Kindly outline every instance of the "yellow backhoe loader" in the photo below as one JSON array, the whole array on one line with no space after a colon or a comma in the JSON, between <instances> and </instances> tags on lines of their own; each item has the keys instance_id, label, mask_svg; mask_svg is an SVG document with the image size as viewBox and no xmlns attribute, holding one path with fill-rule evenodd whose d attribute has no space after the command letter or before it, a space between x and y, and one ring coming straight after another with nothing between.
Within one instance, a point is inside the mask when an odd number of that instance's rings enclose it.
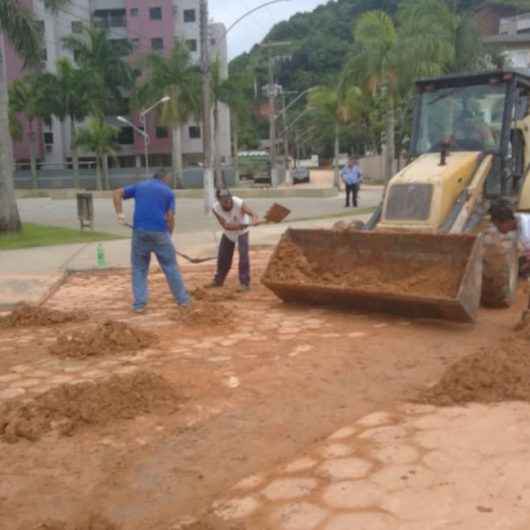
<instances>
[{"instance_id":1,"label":"yellow backhoe loader","mask_svg":"<svg viewBox=\"0 0 530 530\"><path fill-rule=\"evenodd\" d=\"M520 211L530 211L530 119L529 111L530 76L518 71L506 70L420 80L416 84L417 93L410 150L411 162L388 182L382 203L362 230L288 230L276 248L262 282L286 302L343 305L364 310L388 312L415 317L438 318L467 322L474 320L481 302L489 307L507 307L514 302L518 277L518 255L517 234L501 235L490 222L488 212L492 201L504 200Z\"/></svg>"}]
</instances>

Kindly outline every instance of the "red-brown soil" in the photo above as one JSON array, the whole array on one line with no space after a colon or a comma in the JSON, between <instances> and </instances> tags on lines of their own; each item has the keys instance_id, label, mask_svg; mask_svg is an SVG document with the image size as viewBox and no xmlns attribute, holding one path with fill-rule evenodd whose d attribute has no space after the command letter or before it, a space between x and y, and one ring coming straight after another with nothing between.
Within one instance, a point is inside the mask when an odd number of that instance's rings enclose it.
<instances>
[{"instance_id":1,"label":"red-brown soil","mask_svg":"<svg viewBox=\"0 0 530 530\"><path fill-rule=\"evenodd\" d=\"M94 356L109 355L140 350L156 342L156 337L151 333L134 328L124 323L108 320L88 329L84 329L73 331L60 335L55 343L48 348L50 353L59 357L84 358Z\"/></svg>"}]
</instances>

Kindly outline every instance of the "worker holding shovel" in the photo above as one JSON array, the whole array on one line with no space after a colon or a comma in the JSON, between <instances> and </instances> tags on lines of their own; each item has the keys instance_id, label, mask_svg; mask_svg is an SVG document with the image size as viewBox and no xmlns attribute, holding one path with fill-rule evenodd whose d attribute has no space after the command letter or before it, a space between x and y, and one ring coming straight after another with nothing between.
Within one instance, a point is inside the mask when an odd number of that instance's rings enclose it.
<instances>
[{"instance_id":1,"label":"worker holding shovel","mask_svg":"<svg viewBox=\"0 0 530 530\"><path fill-rule=\"evenodd\" d=\"M217 271L210 287L222 287L231 268L236 244L239 250L239 269L240 291L246 291L250 289L249 230L249 226L260 224L257 214L247 206L241 198L233 196L228 189L217 190L217 200L214 205L213 211L224 232L219 247L217 262Z\"/></svg>"},{"instance_id":2,"label":"worker holding shovel","mask_svg":"<svg viewBox=\"0 0 530 530\"><path fill-rule=\"evenodd\" d=\"M171 177L164 169L153 178L128 187L118 189L113 192L113 201L119 224L126 225L123 209L123 200L134 198L135 202L131 256L132 268L132 283L134 299L133 310L139 313L144 311L148 301L148 276L151 253L155 254L164 273L172 293L177 303L182 306L187 306L190 302L176 259L176 252L170 234L174 231L175 197L170 187Z\"/></svg>"}]
</instances>

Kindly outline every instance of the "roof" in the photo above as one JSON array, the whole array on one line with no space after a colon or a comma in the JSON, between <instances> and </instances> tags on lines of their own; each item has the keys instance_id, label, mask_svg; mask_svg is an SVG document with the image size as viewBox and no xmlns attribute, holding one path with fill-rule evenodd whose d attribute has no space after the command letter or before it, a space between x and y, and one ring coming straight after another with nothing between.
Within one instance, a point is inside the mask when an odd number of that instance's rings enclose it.
<instances>
[{"instance_id":1,"label":"roof","mask_svg":"<svg viewBox=\"0 0 530 530\"><path fill-rule=\"evenodd\" d=\"M521 33L517 34L502 34L490 36L483 37L482 41L487 44L530 44L530 33Z\"/></svg>"},{"instance_id":2,"label":"roof","mask_svg":"<svg viewBox=\"0 0 530 530\"><path fill-rule=\"evenodd\" d=\"M506 75L510 75L514 76L524 84L530 86L530 70L514 69L505 69L501 70L497 70L473 73L456 74L444 76L419 79L415 82L418 87L429 84L434 84L442 86L463 86L467 84L478 84L487 83L493 79L503 81Z\"/></svg>"}]
</instances>

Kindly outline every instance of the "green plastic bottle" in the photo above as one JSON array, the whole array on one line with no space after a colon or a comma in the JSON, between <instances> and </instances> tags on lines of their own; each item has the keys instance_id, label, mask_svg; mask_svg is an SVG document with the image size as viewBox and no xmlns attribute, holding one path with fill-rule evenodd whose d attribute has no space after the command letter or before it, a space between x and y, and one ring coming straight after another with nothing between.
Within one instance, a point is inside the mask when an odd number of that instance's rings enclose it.
<instances>
[{"instance_id":1,"label":"green plastic bottle","mask_svg":"<svg viewBox=\"0 0 530 530\"><path fill-rule=\"evenodd\" d=\"M96 250L97 266L99 268L106 268L107 266L106 258L104 249L102 244L98 243Z\"/></svg>"}]
</instances>

